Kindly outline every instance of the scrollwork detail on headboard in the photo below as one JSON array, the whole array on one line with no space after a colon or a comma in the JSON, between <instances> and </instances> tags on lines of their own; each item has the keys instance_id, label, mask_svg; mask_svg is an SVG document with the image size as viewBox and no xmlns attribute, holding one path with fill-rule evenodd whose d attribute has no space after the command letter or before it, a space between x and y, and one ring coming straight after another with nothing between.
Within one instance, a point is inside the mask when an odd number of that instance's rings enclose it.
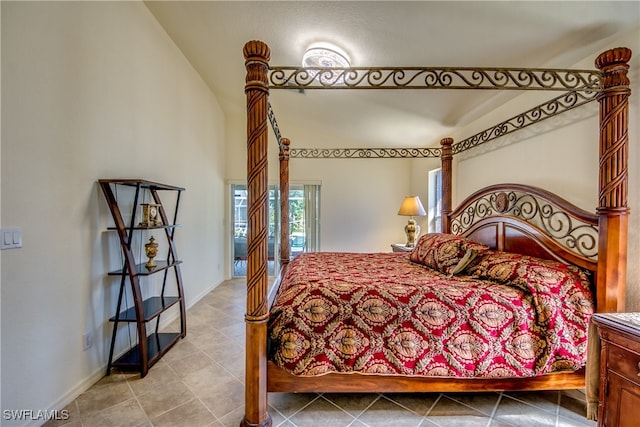
<instances>
[{"instance_id":1,"label":"scrollwork detail on headboard","mask_svg":"<svg viewBox=\"0 0 640 427\"><path fill-rule=\"evenodd\" d=\"M598 250L598 230L596 225L572 215L554 203L531 194L514 191L496 191L484 195L476 199L457 215L451 218L451 233L456 234L462 234L481 220L495 216L512 216L537 227L554 240L571 251L588 259L597 260Z\"/></svg>"}]
</instances>

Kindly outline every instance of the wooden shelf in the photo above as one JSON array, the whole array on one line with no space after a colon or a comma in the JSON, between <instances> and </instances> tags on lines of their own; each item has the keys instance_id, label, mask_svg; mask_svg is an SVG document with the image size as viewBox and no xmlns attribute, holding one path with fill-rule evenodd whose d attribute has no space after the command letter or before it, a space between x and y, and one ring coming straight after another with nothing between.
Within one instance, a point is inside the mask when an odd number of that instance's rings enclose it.
<instances>
[{"instance_id":1,"label":"wooden shelf","mask_svg":"<svg viewBox=\"0 0 640 427\"><path fill-rule=\"evenodd\" d=\"M163 190L184 191L184 188L155 182L141 179L100 179L99 182L101 184L107 184L122 185L134 187L138 187L143 189L158 190Z\"/></svg>"},{"instance_id":2,"label":"wooden shelf","mask_svg":"<svg viewBox=\"0 0 640 427\"><path fill-rule=\"evenodd\" d=\"M155 260L156 267L150 270L145 267L145 263L136 264L134 274L138 276L148 276L173 267L183 262L179 260L173 263L167 263L167 261ZM123 269L114 271L107 273L112 276L120 276L124 274Z\"/></svg>"},{"instance_id":3,"label":"wooden shelf","mask_svg":"<svg viewBox=\"0 0 640 427\"><path fill-rule=\"evenodd\" d=\"M147 230L166 229L170 229L174 228L181 227L181 224L170 224L166 225L148 226L143 226L139 225L129 228L132 230ZM108 227L107 230L112 231L118 231L117 227Z\"/></svg>"},{"instance_id":4,"label":"wooden shelf","mask_svg":"<svg viewBox=\"0 0 640 427\"><path fill-rule=\"evenodd\" d=\"M150 367L166 353L180 338L182 334L175 332L177 333L154 333L148 336L146 341L147 349L147 362ZM141 363L139 345L136 345L128 351L122 356L112 363L112 367L116 367L125 370L138 370Z\"/></svg>"},{"instance_id":5,"label":"wooden shelf","mask_svg":"<svg viewBox=\"0 0 640 427\"><path fill-rule=\"evenodd\" d=\"M148 322L176 303L180 301L180 298L171 296L169 297L156 296L146 299L143 303L143 319ZM134 306L120 313L117 320L125 322L137 322L135 307ZM113 322L116 321L116 316L114 316L108 320Z\"/></svg>"}]
</instances>

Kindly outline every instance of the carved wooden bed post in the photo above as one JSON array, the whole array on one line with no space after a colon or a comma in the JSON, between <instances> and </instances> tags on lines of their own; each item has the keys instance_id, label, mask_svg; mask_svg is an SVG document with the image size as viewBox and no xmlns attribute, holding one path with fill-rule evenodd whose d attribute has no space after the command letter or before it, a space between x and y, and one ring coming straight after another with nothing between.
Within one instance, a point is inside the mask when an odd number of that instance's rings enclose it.
<instances>
[{"instance_id":1,"label":"carved wooden bed post","mask_svg":"<svg viewBox=\"0 0 640 427\"><path fill-rule=\"evenodd\" d=\"M600 104L599 183L599 201L597 211L599 218L599 248L597 280L606 286L598 287L607 291L597 295L597 312L616 312L625 311L628 223L629 210L627 202L628 190L628 98L630 94L629 81L627 77L628 63L631 57L631 50L624 48L615 48L602 53L597 57L595 64L602 72L602 88L597 98Z\"/></svg>"},{"instance_id":2,"label":"carved wooden bed post","mask_svg":"<svg viewBox=\"0 0 640 427\"><path fill-rule=\"evenodd\" d=\"M245 320L246 326L245 399L245 416L240 425L244 427L254 426L259 427L271 426L271 419L267 411L267 335L268 305L267 300L268 278L267 260L268 256L267 231L268 217L268 174L267 159L268 137L267 129L268 106L268 74L270 51L265 43L258 41L249 41L244 47L245 66L247 71L245 90L247 105L247 186L248 190L247 297Z\"/></svg>"},{"instance_id":3,"label":"carved wooden bed post","mask_svg":"<svg viewBox=\"0 0 640 427\"><path fill-rule=\"evenodd\" d=\"M446 233L450 233L450 215L452 211L452 158L453 160L452 150L453 138L445 138L441 140L441 165L442 187L442 210L441 214L442 228L442 232Z\"/></svg>"},{"instance_id":4,"label":"carved wooden bed post","mask_svg":"<svg viewBox=\"0 0 640 427\"><path fill-rule=\"evenodd\" d=\"M290 259L290 244L289 221L289 154L290 140L286 138L282 138L282 144L279 155L280 165L280 177L279 181L280 189L280 217L281 221L280 226L280 264L283 271L287 266Z\"/></svg>"}]
</instances>

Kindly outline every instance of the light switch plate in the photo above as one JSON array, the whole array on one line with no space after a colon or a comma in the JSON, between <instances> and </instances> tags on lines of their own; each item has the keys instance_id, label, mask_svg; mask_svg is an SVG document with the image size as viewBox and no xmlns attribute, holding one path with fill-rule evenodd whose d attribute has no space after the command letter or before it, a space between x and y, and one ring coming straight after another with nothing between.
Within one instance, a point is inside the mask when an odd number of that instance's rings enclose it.
<instances>
[{"instance_id":1,"label":"light switch plate","mask_svg":"<svg viewBox=\"0 0 640 427\"><path fill-rule=\"evenodd\" d=\"M19 227L15 227L11 228L0 228L0 249L2 250L7 249L22 248L22 229Z\"/></svg>"}]
</instances>

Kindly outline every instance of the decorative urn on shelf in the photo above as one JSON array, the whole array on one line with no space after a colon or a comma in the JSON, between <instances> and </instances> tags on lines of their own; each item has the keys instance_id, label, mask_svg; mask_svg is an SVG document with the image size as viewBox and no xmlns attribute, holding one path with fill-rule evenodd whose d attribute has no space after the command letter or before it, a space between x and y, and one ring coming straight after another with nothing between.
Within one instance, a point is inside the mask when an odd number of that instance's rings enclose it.
<instances>
[{"instance_id":1,"label":"decorative urn on shelf","mask_svg":"<svg viewBox=\"0 0 640 427\"><path fill-rule=\"evenodd\" d=\"M154 269L158 265L154 262L154 258L157 256L158 248L158 243L156 243L154 238L155 237L151 236L148 243L145 244L145 250L146 256L150 259L145 265L146 268L150 270Z\"/></svg>"}]
</instances>

